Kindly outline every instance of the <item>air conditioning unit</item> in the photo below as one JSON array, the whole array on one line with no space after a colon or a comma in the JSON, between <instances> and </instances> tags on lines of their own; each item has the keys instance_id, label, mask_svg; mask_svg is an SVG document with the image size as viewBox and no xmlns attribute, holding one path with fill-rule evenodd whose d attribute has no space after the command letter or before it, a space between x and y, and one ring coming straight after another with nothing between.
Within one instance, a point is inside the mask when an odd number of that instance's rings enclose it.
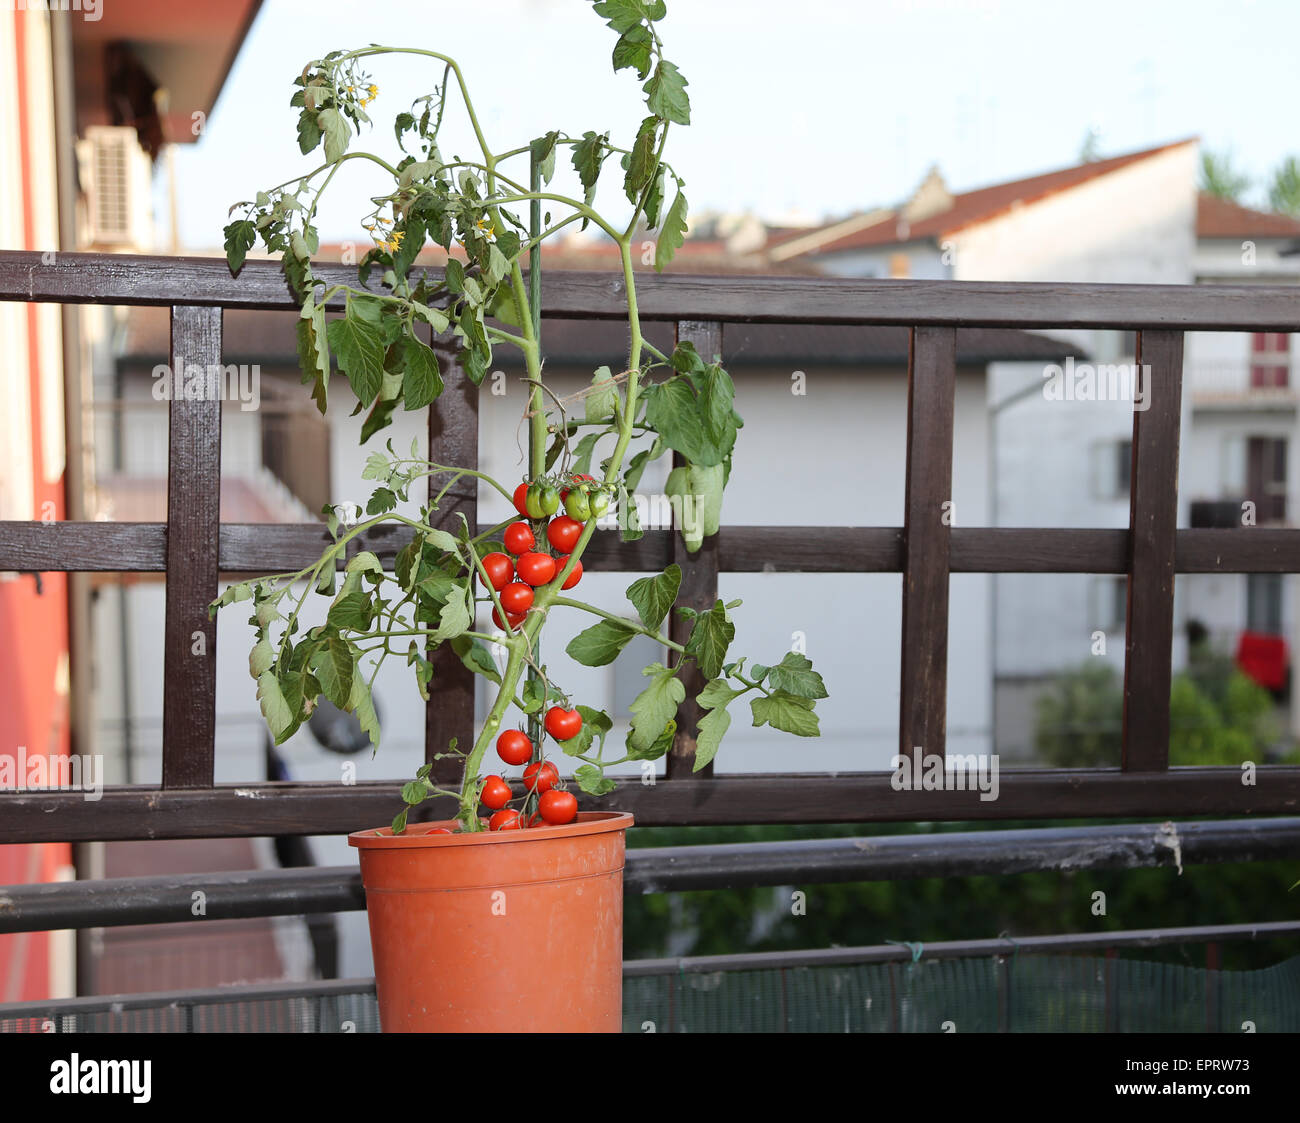
<instances>
[{"instance_id":1,"label":"air conditioning unit","mask_svg":"<svg viewBox=\"0 0 1300 1123\"><path fill-rule=\"evenodd\" d=\"M135 251L148 251L152 245L152 211L151 196L152 162L140 145L135 129L130 127L91 126L86 129L85 139L78 142L78 158L85 203L86 230L84 240L88 248Z\"/></svg>"}]
</instances>

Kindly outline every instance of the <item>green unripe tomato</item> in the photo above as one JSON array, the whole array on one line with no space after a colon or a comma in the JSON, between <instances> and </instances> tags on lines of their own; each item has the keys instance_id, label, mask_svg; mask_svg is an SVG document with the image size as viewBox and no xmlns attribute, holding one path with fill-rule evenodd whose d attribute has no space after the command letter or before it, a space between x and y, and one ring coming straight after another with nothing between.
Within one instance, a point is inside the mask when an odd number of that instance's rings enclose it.
<instances>
[{"instance_id":1,"label":"green unripe tomato","mask_svg":"<svg viewBox=\"0 0 1300 1123\"><path fill-rule=\"evenodd\" d=\"M588 505L592 518L600 518L608 511L610 504L610 498L607 491L598 488L592 491L588 498Z\"/></svg>"},{"instance_id":2,"label":"green unripe tomato","mask_svg":"<svg viewBox=\"0 0 1300 1123\"><path fill-rule=\"evenodd\" d=\"M545 517L542 505L542 486L532 482L528 487L525 499L525 507L529 518L535 520Z\"/></svg>"},{"instance_id":3,"label":"green unripe tomato","mask_svg":"<svg viewBox=\"0 0 1300 1123\"><path fill-rule=\"evenodd\" d=\"M545 485L540 488L539 497L539 506L542 512L542 517L549 517L556 514L560 506L560 497L558 489L550 485Z\"/></svg>"},{"instance_id":4,"label":"green unripe tomato","mask_svg":"<svg viewBox=\"0 0 1300 1123\"><path fill-rule=\"evenodd\" d=\"M579 489L571 489L564 501L565 512L569 517L579 522L585 522L592 516L588 496Z\"/></svg>"}]
</instances>

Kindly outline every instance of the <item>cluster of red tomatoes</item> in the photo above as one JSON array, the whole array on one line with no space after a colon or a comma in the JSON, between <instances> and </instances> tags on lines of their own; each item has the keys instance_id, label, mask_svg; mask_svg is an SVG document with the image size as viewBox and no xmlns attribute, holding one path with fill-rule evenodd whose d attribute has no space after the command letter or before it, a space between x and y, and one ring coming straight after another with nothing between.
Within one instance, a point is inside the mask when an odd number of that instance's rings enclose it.
<instances>
[{"instance_id":1,"label":"cluster of red tomatoes","mask_svg":"<svg viewBox=\"0 0 1300 1123\"><path fill-rule=\"evenodd\" d=\"M506 553L493 552L483 557L484 570L506 613L508 622L503 622L495 607L492 616L493 623L503 630L513 631L521 625L534 599L534 589L549 584L566 564L583 531L585 519L602 515L608 508L608 494L588 475L573 476L573 486L561 491L552 484L520 483L513 496L515 508L524 517L544 524L546 540L559 556L538 550L537 536L529 522L518 522L507 527L503 536ZM582 576L582 564L579 560L561 587L566 591L577 585ZM567 514L554 518L562 501Z\"/></svg>"},{"instance_id":2,"label":"cluster of red tomatoes","mask_svg":"<svg viewBox=\"0 0 1300 1123\"><path fill-rule=\"evenodd\" d=\"M558 788L559 774L555 765L543 759L534 759L535 751L532 740L522 730L507 730L498 737L496 746L499 757L508 765L524 765L523 780L526 795L537 795L536 811L525 819L520 812L506 806L514 797L510 784L500 774L486 777L480 796L481 802L493 812L489 820L489 829L499 831L543 825L562 825L574 821L579 804L574 793ZM552 706L545 715L544 726L548 734L558 741L568 740L578 735L582 727L582 717L576 709L567 710L560 706Z\"/></svg>"}]
</instances>

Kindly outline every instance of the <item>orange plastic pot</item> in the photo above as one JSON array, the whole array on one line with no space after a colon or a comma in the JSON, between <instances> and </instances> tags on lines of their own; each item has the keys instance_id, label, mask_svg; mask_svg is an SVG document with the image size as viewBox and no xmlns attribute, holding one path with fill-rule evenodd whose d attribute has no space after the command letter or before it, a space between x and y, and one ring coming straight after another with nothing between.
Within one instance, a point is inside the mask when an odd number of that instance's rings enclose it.
<instances>
[{"instance_id":1,"label":"orange plastic pot","mask_svg":"<svg viewBox=\"0 0 1300 1123\"><path fill-rule=\"evenodd\" d=\"M581 812L573 824L497 832L430 834L435 827L455 827L452 821L415 825L396 836L389 827L352 833L348 843L358 848L370 926L381 1026L385 1032L620 1032L621 1026L622 968L622 905L625 832L634 819L626 813Z\"/></svg>"}]
</instances>

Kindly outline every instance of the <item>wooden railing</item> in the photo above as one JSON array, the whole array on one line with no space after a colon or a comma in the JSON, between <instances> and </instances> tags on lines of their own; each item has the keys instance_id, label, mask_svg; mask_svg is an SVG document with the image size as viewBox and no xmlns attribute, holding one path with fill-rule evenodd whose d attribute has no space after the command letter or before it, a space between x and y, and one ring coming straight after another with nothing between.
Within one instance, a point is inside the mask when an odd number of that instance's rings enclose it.
<instances>
[{"instance_id":1,"label":"wooden railing","mask_svg":"<svg viewBox=\"0 0 1300 1123\"><path fill-rule=\"evenodd\" d=\"M665 777L655 787L625 779L599 805L632 811L643 825L789 822L1280 814L1300 809L1300 767L1262 766L1248 784L1238 768L1169 768L1169 695L1175 573L1300 572L1300 531L1285 529L1176 529L1183 334L1187 330L1300 332L1300 289L1272 287L1031 284L669 275L638 280L641 316L672 323L703 352L720 352L726 322L902 325L911 328L905 521L902 528L725 527L695 555L685 555L668 531L650 531L634 544L595 537L587 554L592 568L650 571L678 561L688 604L712 604L720 571L895 572L903 574L900 751L944 755L949 575L955 571L1128 574L1122 766L1115 770L1004 769L997 801L983 802L971 791L895 791L888 772L839 773L831 785L819 774L692 775L694 709L688 697ZM335 833L388 821L401 783L214 785L215 625L207 616L219 575L292 570L312 562L329 540L322 527L219 524L220 402L175 400L170 403L168 524L0 523L0 569L166 573L163 759L160 787L112 787L95 803L74 792L0 793L0 842ZM1139 332L1140 361L1151 368L1150 408L1135 414L1130 530L949 528L942 516L951 488L957 328L968 326L1123 329ZM173 366L221 362L223 308L286 310L296 307L275 265L252 261L233 279L221 260L61 254L49 265L33 252L0 254L0 300L171 307ZM454 368L429 418L430 457L445 463L477 462L477 392ZM625 314L622 279L607 274L563 273L546 277L542 316L618 318ZM438 661L426 722L427 755L473 728L473 691L469 672L454 657ZM390 561L408 538L387 529L354 542ZM476 494L466 487L440 513L477 523ZM354 269L321 264L315 273L327 283L355 281ZM207 657L192 656L194 632L205 634Z\"/></svg>"}]
</instances>

